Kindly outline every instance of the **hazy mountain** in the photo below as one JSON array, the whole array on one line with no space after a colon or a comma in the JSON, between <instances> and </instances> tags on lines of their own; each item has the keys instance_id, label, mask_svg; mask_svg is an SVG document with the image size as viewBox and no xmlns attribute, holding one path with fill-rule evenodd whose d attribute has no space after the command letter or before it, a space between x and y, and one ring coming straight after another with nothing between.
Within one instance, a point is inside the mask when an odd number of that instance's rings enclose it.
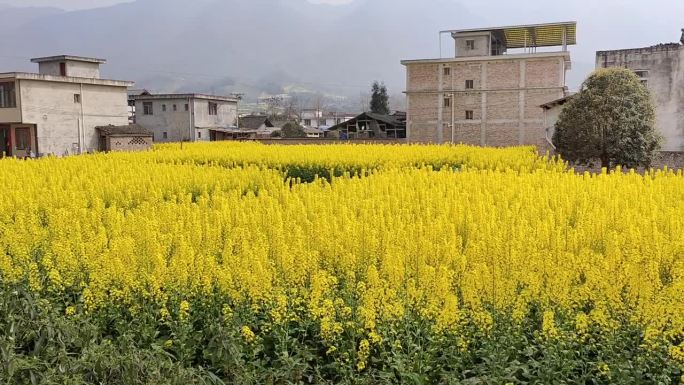
<instances>
[{"instance_id":1,"label":"hazy mountain","mask_svg":"<svg viewBox=\"0 0 684 385\"><path fill-rule=\"evenodd\" d=\"M429 9L421 2L397 2L393 0L360 0L345 6L318 5L302 0L142 0L103 8L67 12L44 8L6 8L1 11L4 17L8 11L26 15L11 26L0 27L13 58L0 57L1 67L10 70L34 70L26 58L65 53L108 58L109 62L103 69L103 76L135 80L138 86L161 91L195 90L205 92L246 92L249 98L264 92L273 93L286 87L338 95L358 96L369 89L373 79L384 80L394 93L404 88L404 70L399 61L405 58L432 57L438 54L437 31L468 17L464 8L454 1L432 0Z\"/></svg>"}]
</instances>

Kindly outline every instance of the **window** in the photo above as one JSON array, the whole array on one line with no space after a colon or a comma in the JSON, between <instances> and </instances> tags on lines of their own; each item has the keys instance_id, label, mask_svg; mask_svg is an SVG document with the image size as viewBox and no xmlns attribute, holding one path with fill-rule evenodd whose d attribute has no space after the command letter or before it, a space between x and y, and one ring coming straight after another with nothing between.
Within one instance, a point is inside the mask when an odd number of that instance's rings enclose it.
<instances>
[{"instance_id":1,"label":"window","mask_svg":"<svg viewBox=\"0 0 684 385\"><path fill-rule=\"evenodd\" d=\"M468 120L473 120L474 118L474 111L472 110L466 110L465 113L465 119Z\"/></svg>"},{"instance_id":2,"label":"window","mask_svg":"<svg viewBox=\"0 0 684 385\"><path fill-rule=\"evenodd\" d=\"M168 136L167 132L163 132L163 139L167 139L168 137Z\"/></svg>"},{"instance_id":3,"label":"window","mask_svg":"<svg viewBox=\"0 0 684 385\"><path fill-rule=\"evenodd\" d=\"M211 102L209 102L208 105L209 111L209 115L217 115L218 107L217 103Z\"/></svg>"},{"instance_id":4,"label":"window","mask_svg":"<svg viewBox=\"0 0 684 385\"><path fill-rule=\"evenodd\" d=\"M189 104L185 104L184 107L184 109L186 112L189 111Z\"/></svg>"},{"instance_id":5,"label":"window","mask_svg":"<svg viewBox=\"0 0 684 385\"><path fill-rule=\"evenodd\" d=\"M647 81L648 75L648 71L646 70L634 70L635 74L640 78L640 81L644 86L648 86L648 79Z\"/></svg>"},{"instance_id":6,"label":"window","mask_svg":"<svg viewBox=\"0 0 684 385\"><path fill-rule=\"evenodd\" d=\"M177 105L175 104L173 104L173 111L176 112L177 110Z\"/></svg>"},{"instance_id":7,"label":"window","mask_svg":"<svg viewBox=\"0 0 684 385\"><path fill-rule=\"evenodd\" d=\"M451 105L451 99L447 97L446 96L443 100L443 106L446 107L450 107Z\"/></svg>"},{"instance_id":8,"label":"window","mask_svg":"<svg viewBox=\"0 0 684 385\"><path fill-rule=\"evenodd\" d=\"M162 112L166 112L167 111L166 104L162 104Z\"/></svg>"},{"instance_id":9,"label":"window","mask_svg":"<svg viewBox=\"0 0 684 385\"><path fill-rule=\"evenodd\" d=\"M79 104L81 103L81 95L79 94L74 94L74 103Z\"/></svg>"},{"instance_id":10,"label":"window","mask_svg":"<svg viewBox=\"0 0 684 385\"><path fill-rule=\"evenodd\" d=\"M62 62L58 65L60 65L60 75L63 76L67 76L66 63L64 62Z\"/></svg>"},{"instance_id":11,"label":"window","mask_svg":"<svg viewBox=\"0 0 684 385\"><path fill-rule=\"evenodd\" d=\"M310 127L311 125L311 119L304 119L304 126Z\"/></svg>"},{"instance_id":12,"label":"window","mask_svg":"<svg viewBox=\"0 0 684 385\"><path fill-rule=\"evenodd\" d=\"M201 139L202 137L202 132L198 132L198 138Z\"/></svg>"},{"instance_id":13,"label":"window","mask_svg":"<svg viewBox=\"0 0 684 385\"><path fill-rule=\"evenodd\" d=\"M466 46L467 50L474 50L475 48L475 40L466 40Z\"/></svg>"},{"instance_id":14,"label":"window","mask_svg":"<svg viewBox=\"0 0 684 385\"><path fill-rule=\"evenodd\" d=\"M15 86L15 82L0 82L0 108L16 108Z\"/></svg>"},{"instance_id":15,"label":"window","mask_svg":"<svg viewBox=\"0 0 684 385\"><path fill-rule=\"evenodd\" d=\"M474 87L474 80L466 80L465 83L465 88L468 89L473 89Z\"/></svg>"},{"instance_id":16,"label":"window","mask_svg":"<svg viewBox=\"0 0 684 385\"><path fill-rule=\"evenodd\" d=\"M146 115L153 115L153 103L151 102L143 102L143 114Z\"/></svg>"},{"instance_id":17,"label":"window","mask_svg":"<svg viewBox=\"0 0 684 385\"><path fill-rule=\"evenodd\" d=\"M30 149L30 129L27 127L16 127L15 130L16 149L24 151Z\"/></svg>"},{"instance_id":18,"label":"window","mask_svg":"<svg viewBox=\"0 0 684 385\"><path fill-rule=\"evenodd\" d=\"M443 67L443 75L446 76L450 76L451 70L450 72L451 68L449 67Z\"/></svg>"}]
</instances>

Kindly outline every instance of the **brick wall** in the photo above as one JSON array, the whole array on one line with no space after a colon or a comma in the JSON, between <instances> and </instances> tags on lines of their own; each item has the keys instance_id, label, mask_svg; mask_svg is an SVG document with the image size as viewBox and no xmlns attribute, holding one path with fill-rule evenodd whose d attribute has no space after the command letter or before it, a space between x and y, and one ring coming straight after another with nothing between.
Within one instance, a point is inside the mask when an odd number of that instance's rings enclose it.
<instances>
[{"instance_id":1,"label":"brick wall","mask_svg":"<svg viewBox=\"0 0 684 385\"><path fill-rule=\"evenodd\" d=\"M492 58L488 60L476 59L464 61L460 57L452 61L411 63L407 64L408 77L408 116L410 127L410 141L439 141L439 120L442 124L442 141L451 141L451 125L453 121L456 140L463 143L503 146L530 144L547 147L543 125L543 111L540 105L563 96L565 91L563 85L566 56L528 56L522 57ZM452 95L451 106L444 106L442 98ZM474 91L466 90L466 80L473 80ZM473 111L473 121L466 120L466 111ZM448 75L443 71L446 66L450 69Z\"/></svg>"}]
</instances>

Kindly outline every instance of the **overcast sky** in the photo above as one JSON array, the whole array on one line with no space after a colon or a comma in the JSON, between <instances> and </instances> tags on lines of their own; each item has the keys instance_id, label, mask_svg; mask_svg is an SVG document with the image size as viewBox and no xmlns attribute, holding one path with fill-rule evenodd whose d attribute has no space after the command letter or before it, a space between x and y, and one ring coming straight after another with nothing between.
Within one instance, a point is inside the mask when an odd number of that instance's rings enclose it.
<instances>
[{"instance_id":1,"label":"overcast sky","mask_svg":"<svg viewBox=\"0 0 684 385\"><path fill-rule=\"evenodd\" d=\"M0 3L18 6L48 6L61 8L71 10L77 9L94 8L101 7L134 0L0 0ZM349 2L352 0L308 0L313 3L319 3L340 4Z\"/></svg>"}]
</instances>

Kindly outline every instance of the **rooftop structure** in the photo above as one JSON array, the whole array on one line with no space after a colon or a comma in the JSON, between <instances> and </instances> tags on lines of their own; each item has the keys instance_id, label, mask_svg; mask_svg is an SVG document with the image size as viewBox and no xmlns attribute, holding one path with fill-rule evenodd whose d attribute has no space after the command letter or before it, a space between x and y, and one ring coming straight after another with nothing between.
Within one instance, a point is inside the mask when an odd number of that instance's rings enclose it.
<instances>
[{"instance_id":1,"label":"rooftop structure","mask_svg":"<svg viewBox=\"0 0 684 385\"><path fill-rule=\"evenodd\" d=\"M563 51L567 51L567 46L576 44L576 21L554 23L522 25L499 27L440 31L440 49L441 47L441 35L449 33L456 42L456 56L488 56L503 55L510 49L522 49L527 52L534 53L537 48L561 46Z\"/></svg>"}]
</instances>

